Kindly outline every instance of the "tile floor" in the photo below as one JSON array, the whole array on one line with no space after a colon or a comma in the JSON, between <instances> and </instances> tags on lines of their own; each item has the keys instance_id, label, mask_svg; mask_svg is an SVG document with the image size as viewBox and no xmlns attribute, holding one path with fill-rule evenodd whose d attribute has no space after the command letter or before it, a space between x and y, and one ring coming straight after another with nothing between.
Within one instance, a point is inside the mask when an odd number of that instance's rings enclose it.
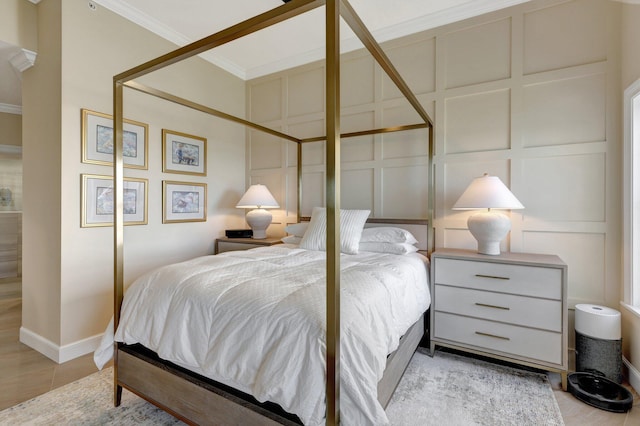
<instances>
[{"instance_id":1,"label":"tile floor","mask_svg":"<svg viewBox=\"0 0 640 426\"><path fill-rule=\"evenodd\" d=\"M96 371L91 353L63 364L58 364L19 342L19 330L21 322L21 283L19 279L6 279L0 279L0 390L0 410L11 406L88 375ZM566 425L571 426L623 426L640 425L640 400L634 391L634 407L627 413L612 413L591 407L577 400L571 394L560 390L559 375L553 373L550 377L554 388L554 393Z\"/></svg>"}]
</instances>

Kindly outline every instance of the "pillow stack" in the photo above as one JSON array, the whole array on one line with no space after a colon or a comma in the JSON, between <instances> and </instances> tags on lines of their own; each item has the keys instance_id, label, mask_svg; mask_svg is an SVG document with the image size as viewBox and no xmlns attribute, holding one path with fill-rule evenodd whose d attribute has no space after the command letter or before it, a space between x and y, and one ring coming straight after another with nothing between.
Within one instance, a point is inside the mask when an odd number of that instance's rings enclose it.
<instances>
[{"instance_id":1,"label":"pillow stack","mask_svg":"<svg viewBox=\"0 0 640 426\"><path fill-rule=\"evenodd\" d=\"M359 249L359 244L363 229L371 210L346 210L340 209L340 252L348 254L357 254ZM309 225L300 242L300 247L309 250L326 251L326 233L327 221L325 208L314 207Z\"/></svg>"},{"instance_id":2,"label":"pillow stack","mask_svg":"<svg viewBox=\"0 0 640 426\"><path fill-rule=\"evenodd\" d=\"M378 252L382 253L401 254L406 254L415 252L419 249L414 245L418 242L410 232L401 228L393 227L371 227L363 230L359 247L360 251Z\"/></svg>"},{"instance_id":3,"label":"pillow stack","mask_svg":"<svg viewBox=\"0 0 640 426\"><path fill-rule=\"evenodd\" d=\"M415 252L419 249L415 245L418 241L410 232L402 228L386 226L363 228L370 213L370 210L348 210L340 209L340 248L342 253L351 254L356 254L361 251L396 254L402 255ZM310 222L304 222L286 226L285 230L289 235L281 239L284 243L297 244L303 249L322 251L326 250L326 209L317 207L313 211Z\"/></svg>"}]
</instances>

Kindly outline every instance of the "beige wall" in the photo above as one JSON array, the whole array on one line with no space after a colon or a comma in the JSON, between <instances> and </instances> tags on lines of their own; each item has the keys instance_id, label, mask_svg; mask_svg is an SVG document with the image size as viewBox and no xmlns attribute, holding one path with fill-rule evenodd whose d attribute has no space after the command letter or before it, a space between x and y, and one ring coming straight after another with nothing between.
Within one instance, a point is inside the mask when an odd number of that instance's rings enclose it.
<instances>
[{"instance_id":1,"label":"beige wall","mask_svg":"<svg viewBox=\"0 0 640 426\"><path fill-rule=\"evenodd\" d=\"M112 79L114 75L176 48L164 40L101 7L92 12L83 0L61 2L43 1L38 5L41 40L37 65L24 73L25 91L23 107L25 205L24 224L23 324L21 339L51 357L62 361L92 351L112 314L113 264L113 231L111 227L81 228L80 182L82 174L112 175L112 167L81 163L81 108L107 113L112 113ZM227 228L240 226L243 214L233 207L244 190L244 128L125 89L124 117L149 124L148 170L125 169L126 176L148 179L148 224L125 227L125 282L129 283L137 276L155 266L213 252L213 240ZM143 80L156 87L237 115L244 114L244 82L197 58ZM162 173L161 132L165 128L207 138L207 177ZM208 183L208 221L195 223L162 224L162 180Z\"/></svg>"},{"instance_id":2,"label":"beige wall","mask_svg":"<svg viewBox=\"0 0 640 426\"><path fill-rule=\"evenodd\" d=\"M622 8L621 42L622 50L621 59L622 91L640 78L640 29L638 25L640 21L640 5L625 4ZM620 304L620 308L622 316L623 326L623 354L630 364L630 370L632 382L636 389L640 388L640 316L636 310L627 308L624 304Z\"/></svg>"},{"instance_id":3,"label":"beige wall","mask_svg":"<svg viewBox=\"0 0 640 426\"><path fill-rule=\"evenodd\" d=\"M0 3L0 41L32 51L37 51L37 12L36 5L29 1L25 0L2 0Z\"/></svg>"},{"instance_id":4,"label":"beige wall","mask_svg":"<svg viewBox=\"0 0 640 426\"><path fill-rule=\"evenodd\" d=\"M640 5L628 4L624 4L622 7L621 31L622 35L621 40L622 52L621 63L622 77L621 81L623 90L639 78L640 78L640 53L638 49L640 42L640 27L637 22L640 22Z\"/></svg>"},{"instance_id":5,"label":"beige wall","mask_svg":"<svg viewBox=\"0 0 640 426\"><path fill-rule=\"evenodd\" d=\"M621 295L621 177L620 3L597 0L537 0L386 43L384 49L435 121L435 247L477 248L465 224L470 213L450 209L472 179L486 172L500 177L525 206L524 210L511 212L512 232L501 248L507 251L557 254L569 265L569 305L572 310L576 303L594 303L618 308ZM424 188L425 174L418 171L426 151L425 132L371 137L342 146L343 159L342 203L354 207L373 207L379 216L410 216L427 217ZM322 64L305 66L248 82L249 110L253 119L303 137L322 134ZM371 126L409 124L419 121L390 81L365 53L346 54L342 69L344 131L361 130ZM295 180L290 167L291 149L269 150L265 141L249 136L248 178L267 182L286 195L286 221L295 213ZM322 202L322 179L309 178L312 173L322 173L322 149L309 147L303 157L305 178L302 196ZM387 144L392 140L405 142L394 146ZM303 214L310 209L303 199ZM568 336L572 347L573 328Z\"/></svg>"},{"instance_id":6,"label":"beige wall","mask_svg":"<svg viewBox=\"0 0 640 426\"><path fill-rule=\"evenodd\" d=\"M62 169L60 140L61 130L61 91L59 82L61 78L61 41L62 9L61 2L43 1L38 5L39 55L37 65L23 72L23 274L22 329L28 330L47 342L54 344L60 341L60 320L61 299L60 276L62 267L60 245L62 211L61 206L62 189L60 183Z\"/></svg>"},{"instance_id":7,"label":"beige wall","mask_svg":"<svg viewBox=\"0 0 640 426\"><path fill-rule=\"evenodd\" d=\"M0 128L3 132L0 132L0 145L22 146L22 115L5 113L0 112Z\"/></svg>"}]
</instances>

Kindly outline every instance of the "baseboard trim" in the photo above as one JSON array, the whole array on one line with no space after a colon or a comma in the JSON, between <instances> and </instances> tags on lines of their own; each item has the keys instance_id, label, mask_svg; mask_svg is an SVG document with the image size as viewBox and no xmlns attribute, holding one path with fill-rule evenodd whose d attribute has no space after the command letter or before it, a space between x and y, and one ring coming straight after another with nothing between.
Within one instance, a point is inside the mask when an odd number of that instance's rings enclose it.
<instances>
[{"instance_id":1,"label":"baseboard trim","mask_svg":"<svg viewBox=\"0 0 640 426\"><path fill-rule=\"evenodd\" d=\"M630 361L623 356L623 362L628 369L628 376L629 383L633 388L634 390L639 391L640 389L640 371L633 366Z\"/></svg>"},{"instance_id":2,"label":"baseboard trim","mask_svg":"<svg viewBox=\"0 0 640 426\"><path fill-rule=\"evenodd\" d=\"M39 335L24 327L20 327L20 341L28 346L44 355L57 363L60 363L59 358L59 346L47 339Z\"/></svg>"},{"instance_id":3,"label":"baseboard trim","mask_svg":"<svg viewBox=\"0 0 640 426\"><path fill-rule=\"evenodd\" d=\"M20 342L41 353L55 362L60 364L90 353L95 351L99 344L102 338L102 334L97 335L71 343L66 345L60 346L24 327L20 327Z\"/></svg>"},{"instance_id":4,"label":"baseboard trim","mask_svg":"<svg viewBox=\"0 0 640 426\"><path fill-rule=\"evenodd\" d=\"M103 332L101 334L89 337L73 343L65 345L60 348L60 362L62 363L79 357L93 352L97 349L103 337Z\"/></svg>"}]
</instances>

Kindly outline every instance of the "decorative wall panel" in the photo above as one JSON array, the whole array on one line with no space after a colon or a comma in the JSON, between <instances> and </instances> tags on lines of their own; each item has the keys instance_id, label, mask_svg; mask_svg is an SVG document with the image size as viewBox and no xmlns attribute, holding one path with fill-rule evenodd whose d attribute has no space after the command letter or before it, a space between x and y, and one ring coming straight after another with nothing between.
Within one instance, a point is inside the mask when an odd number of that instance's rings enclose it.
<instances>
[{"instance_id":1,"label":"decorative wall panel","mask_svg":"<svg viewBox=\"0 0 640 426\"><path fill-rule=\"evenodd\" d=\"M445 99L445 153L475 152L504 149L509 149L511 140L510 125L511 116L510 99L510 93L508 89L486 92Z\"/></svg>"},{"instance_id":2,"label":"decorative wall panel","mask_svg":"<svg viewBox=\"0 0 640 426\"><path fill-rule=\"evenodd\" d=\"M281 79L271 79L255 85L251 86L250 91L250 111L254 121L259 122L263 122L275 120L281 118L282 90Z\"/></svg>"},{"instance_id":3,"label":"decorative wall panel","mask_svg":"<svg viewBox=\"0 0 640 426\"><path fill-rule=\"evenodd\" d=\"M433 172L435 183L435 243L437 247L476 248L476 242L467 230L466 219L472 212L458 212L450 209L472 179L486 173L499 176L526 208L506 213L511 217L512 231L502 243L502 251L556 253L569 265L569 302L587 301L616 307L619 302L620 266L620 142L619 42L617 38L620 4L602 0L533 0L509 8L384 43L382 47L435 122ZM342 140L342 205L357 208L372 206L372 217L429 217L426 181L429 175L427 133L426 129ZM305 137L325 134L323 111L318 112L322 83L318 83L321 64L313 64L247 82L252 97L247 109L255 120ZM380 127L416 123L420 120L379 66L364 51L343 55L343 131L373 126ZM313 206L324 204L324 142L303 145L303 215L309 215ZM294 194L293 161L289 158L279 173L293 177L287 180L287 194ZM281 99L286 92L285 102L273 99L254 101L254 91ZM277 169L248 169L247 175L271 173ZM296 152L289 147L273 150L290 157ZM275 166L277 162L270 158L259 166ZM291 98L294 87L302 92ZM286 221L295 209L288 207Z\"/></svg>"},{"instance_id":4,"label":"decorative wall panel","mask_svg":"<svg viewBox=\"0 0 640 426\"><path fill-rule=\"evenodd\" d=\"M524 14L524 74L529 74L607 60L607 31L606 20L608 5L608 1L598 0L581 0L564 2L537 10L534 5L533 10Z\"/></svg>"},{"instance_id":5,"label":"decorative wall panel","mask_svg":"<svg viewBox=\"0 0 640 426\"><path fill-rule=\"evenodd\" d=\"M282 154L280 148L279 138L273 136L259 131L251 131L251 140L250 153L249 151L251 168L255 170L280 167L283 162Z\"/></svg>"},{"instance_id":6,"label":"decorative wall panel","mask_svg":"<svg viewBox=\"0 0 640 426\"><path fill-rule=\"evenodd\" d=\"M348 209L365 209L374 210L374 170L371 168L363 169L343 170L341 176L341 208Z\"/></svg>"},{"instance_id":7,"label":"decorative wall panel","mask_svg":"<svg viewBox=\"0 0 640 426\"><path fill-rule=\"evenodd\" d=\"M301 139L320 136L325 134L324 119L316 119L318 120L290 123L288 126L288 134Z\"/></svg>"},{"instance_id":8,"label":"decorative wall panel","mask_svg":"<svg viewBox=\"0 0 640 426\"><path fill-rule=\"evenodd\" d=\"M400 218L423 218L428 217L428 189L425 184L428 178L428 172L425 166L407 166L405 167L386 167L382 169L382 198L381 196L382 208L381 217Z\"/></svg>"},{"instance_id":9,"label":"decorative wall panel","mask_svg":"<svg viewBox=\"0 0 640 426\"><path fill-rule=\"evenodd\" d=\"M605 271L605 234L599 233L535 232L523 232L523 247L526 252L556 254L562 258L565 263L576 266L569 270L569 278L573 284L568 286L568 297L571 309L578 303L590 303L601 304L607 299L606 290L607 285L617 285L617 283L608 283Z\"/></svg>"},{"instance_id":10,"label":"decorative wall panel","mask_svg":"<svg viewBox=\"0 0 640 426\"><path fill-rule=\"evenodd\" d=\"M567 144L585 142L604 141L606 128L606 75L602 73L595 74L528 85L524 87L524 114L523 145L528 147Z\"/></svg>"},{"instance_id":11,"label":"decorative wall panel","mask_svg":"<svg viewBox=\"0 0 640 426\"><path fill-rule=\"evenodd\" d=\"M374 60L368 55L363 57L358 57L348 61L344 61L341 65L341 104L343 108L346 107L371 103L374 101L374 86L375 82L374 71Z\"/></svg>"},{"instance_id":12,"label":"decorative wall panel","mask_svg":"<svg viewBox=\"0 0 640 426\"><path fill-rule=\"evenodd\" d=\"M287 109L289 117L303 115L311 113L324 112L324 68L321 67L310 70L290 75L288 78L287 102Z\"/></svg>"},{"instance_id":13,"label":"decorative wall panel","mask_svg":"<svg viewBox=\"0 0 640 426\"><path fill-rule=\"evenodd\" d=\"M605 155L601 153L593 154L567 155L552 157L530 158L522 161L523 191L520 201L526 206L525 221L529 218L548 221L591 222L603 222L606 218L605 212L606 198Z\"/></svg>"},{"instance_id":14,"label":"decorative wall panel","mask_svg":"<svg viewBox=\"0 0 640 426\"><path fill-rule=\"evenodd\" d=\"M447 34L442 37L442 43L444 47L444 52L446 87L451 88L492 81L508 78L511 76L511 19L503 19L498 21L487 23Z\"/></svg>"},{"instance_id":15,"label":"decorative wall panel","mask_svg":"<svg viewBox=\"0 0 640 426\"><path fill-rule=\"evenodd\" d=\"M303 186L304 190L302 198L302 216L310 216L314 207L319 206L325 206L325 176L324 172L314 172L312 173L303 173Z\"/></svg>"},{"instance_id":16,"label":"decorative wall panel","mask_svg":"<svg viewBox=\"0 0 640 426\"><path fill-rule=\"evenodd\" d=\"M435 38L423 39L416 43L409 40L404 44L396 46L391 45L385 51L392 62L407 84L415 94L432 92L435 88ZM389 78L386 73L382 72L383 95L383 99L403 98L403 96L396 86Z\"/></svg>"},{"instance_id":17,"label":"decorative wall panel","mask_svg":"<svg viewBox=\"0 0 640 426\"><path fill-rule=\"evenodd\" d=\"M383 134L379 137L382 141L382 149L381 158L386 159L414 158L419 157L428 158L428 131L420 129L416 130L399 132ZM415 112L408 106L385 108L382 112L383 115L382 126L392 126L404 124L412 124L419 123L420 119Z\"/></svg>"},{"instance_id":18,"label":"decorative wall panel","mask_svg":"<svg viewBox=\"0 0 640 426\"><path fill-rule=\"evenodd\" d=\"M324 166L325 142L311 142L309 143L304 143L302 146L302 161L303 167L308 166L317 165Z\"/></svg>"},{"instance_id":19,"label":"decorative wall panel","mask_svg":"<svg viewBox=\"0 0 640 426\"><path fill-rule=\"evenodd\" d=\"M341 139L341 158L343 163L362 161L370 161L374 160L374 135L362 136ZM356 114L348 115L341 117L341 129L342 133L359 131L373 128L375 124L375 117L374 112L367 112Z\"/></svg>"},{"instance_id":20,"label":"decorative wall panel","mask_svg":"<svg viewBox=\"0 0 640 426\"><path fill-rule=\"evenodd\" d=\"M445 242L445 247L452 247L464 249L475 250L477 249L477 243L476 241L466 228L462 229L448 228L443 230L443 238ZM501 250L505 250L504 241L501 244Z\"/></svg>"}]
</instances>

